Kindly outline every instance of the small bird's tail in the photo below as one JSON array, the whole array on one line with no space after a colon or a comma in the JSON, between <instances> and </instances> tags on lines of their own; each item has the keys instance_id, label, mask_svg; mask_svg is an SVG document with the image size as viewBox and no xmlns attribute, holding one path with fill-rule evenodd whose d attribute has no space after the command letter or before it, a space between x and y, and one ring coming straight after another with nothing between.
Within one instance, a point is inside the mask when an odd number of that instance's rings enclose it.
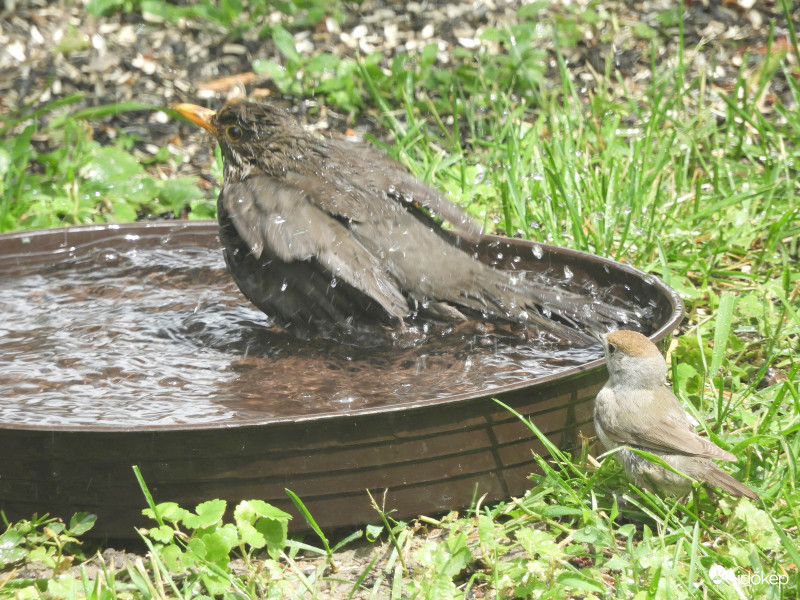
<instances>
[{"instance_id":1,"label":"small bird's tail","mask_svg":"<svg viewBox=\"0 0 800 600\"><path fill-rule=\"evenodd\" d=\"M737 480L724 471L719 467L709 461L711 465L701 478L706 483L711 486L721 489L735 497L746 497L757 502L760 498L759 495L746 485Z\"/></svg>"}]
</instances>

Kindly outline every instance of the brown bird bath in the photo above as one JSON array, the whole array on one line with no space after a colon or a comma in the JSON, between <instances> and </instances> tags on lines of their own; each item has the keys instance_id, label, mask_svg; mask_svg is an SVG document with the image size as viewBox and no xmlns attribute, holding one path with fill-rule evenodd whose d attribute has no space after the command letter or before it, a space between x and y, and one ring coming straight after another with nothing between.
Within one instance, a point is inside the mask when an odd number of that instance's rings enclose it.
<instances>
[{"instance_id":1,"label":"brown bird bath","mask_svg":"<svg viewBox=\"0 0 800 600\"><path fill-rule=\"evenodd\" d=\"M575 448L579 434L592 435L592 402L606 375L600 348L558 350L543 358L516 332L466 326L429 333L426 342L399 340L394 347L357 348L326 342L302 342L267 326L266 319L241 296L222 264L216 222L170 222L90 226L0 235L0 507L11 520L46 512L67 519L79 509L99 515L94 536L135 537L134 527L153 524L140 514L145 502L130 466L138 465L156 501L175 501L188 508L209 498L262 499L294 513L283 489L298 493L322 527L352 526L379 520L364 490L386 494L386 509L399 519L464 507L485 493L490 501L524 493L534 453L544 451L537 439L517 418L491 400L497 398L529 417L561 448ZM682 318L682 304L676 293L655 278L620 263L578 252L525 241L487 236L481 246L483 260L602 293L605 299L627 298L646 324L644 332L657 341L669 334ZM305 526L297 514L293 526Z\"/></svg>"}]
</instances>

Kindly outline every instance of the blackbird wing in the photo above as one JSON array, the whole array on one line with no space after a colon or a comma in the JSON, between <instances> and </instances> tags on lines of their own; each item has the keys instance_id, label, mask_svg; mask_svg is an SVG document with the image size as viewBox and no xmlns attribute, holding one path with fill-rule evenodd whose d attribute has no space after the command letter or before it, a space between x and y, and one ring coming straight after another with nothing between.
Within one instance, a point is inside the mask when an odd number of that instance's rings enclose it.
<instances>
[{"instance_id":1,"label":"blackbird wing","mask_svg":"<svg viewBox=\"0 0 800 600\"><path fill-rule=\"evenodd\" d=\"M266 175L252 175L243 182L225 182L221 199L235 229L256 258L266 253L288 263L314 260L332 277L338 278L376 302L391 316L402 319L410 314L409 297L432 314L450 320L465 319L458 307L518 320L522 311L527 315L524 320L567 340L583 344L585 335L564 325L542 317L529 301L507 289L508 282L503 273L481 263L449 243L394 201L376 206L365 223L336 217L326 212L301 189ZM433 260L449 265L442 276L435 276L422 266Z\"/></svg>"},{"instance_id":2,"label":"blackbird wing","mask_svg":"<svg viewBox=\"0 0 800 600\"><path fill-rule=\"evenodd\" d=\"M697 435L689 420L688 415L672 392L664 386L653 391L640 391L626 390L614 392L605 387L600 393L613 393L615 398L603 401L604 410L596 411L595 416L600 426L610 438L618 443L647 449L722 460L735 461L736 457L710 441ZM634 396L626 400L625 393ZM646 393L651 398L642 398ZM623 411L622 406L630 407Z\"/></svg>"},{"instance_id":3,"label":"blackbird wing","mask_svg":"<svg viewBox=\"0 0 800 600\"><path fill-rule=\"evenodd\" d=\"M323 139L312 146L314 156L306 156L304 163L313 165L313 173L304 173L298 161L294 168L280 175L286 182L303 190L310 199L322 210L335 216L360 222L368 222L373 216L373 211L383 209L387 203L398 203L411 212L419 211L422 206L432 215L449 223L460 237L475 242L480 238L481 229L463 210L448 200L441 194L415 178L398 163L377 149L363 144L334 139Z\"/></svg>"},{"instance_id":4,"label":"blackbird wing","mask_svg":"<svg viewBox=\"0 0 800 600\"><path fill-rule=\"evenodd\" d=\"M397 223L400 218L398 209L415 219L425 231L409 238L417 242L453 233L468 242L477 243L480 238L480 229L463 210L411 175L398 163L378 150L361 144L326 138L307 150L316 153L303 163L295 163L293 169L281 174L285 180L303 190L321 210L359 224L360 230L369 229L370 235L361 235L362 243L367 244L371 236L382 242L386 239L379 230ZM505 306L495 313L516 320L509 312L522 312L525 308L537 312L537 305L573 323L580 323L595 330L604 330L621 322L638 323L636 315L629 310L601 302L555 287L551 288L520 280L515 284L495 270L483 268L478 279L461 287L459 294L442 295L443 285L437 281L438 298L460 303L458 298L468 298L465 304L476 310L476 300L483 305L499 303ZM454 268L469 268L467 262L476 263L469 255L455 248L454 239L446 242ZM428 261L432 256L443 257L448 250L440 243L437 252L422 254L420 247L411 252ZM454 229L445 233L422 211L423 206L430 215L448 222ZM424 286L407 286L400 284L405 291L421 291ZM534 315L531 319L543 326L546 322ZM313 173L303 171L309 163L314 165ZM419 261L413 263L412 271L419 271ZM582 344L592 339L580 335ZM399 235L392 239L399 242L403 238ZM431 227L437 236L431 235Z\"/></svg>"},{"instance_id":5,"label":"blackbird wing","mask_svg":"<svg viewBox=\"0 0 800 600\"><path fill-rule=\"evenodd\" d=\"M355 238L344 224L312 203L304 190L264 175L254 175L241 182L225 182L222 201L237 231L256 257L260 257L265 249L287 263L314 259L328 271L331 277L339 278L377 302L392 316L402 318L409 313L408 304L396 281L383 269L379 261Z\"/></svg>"}]
</instances>

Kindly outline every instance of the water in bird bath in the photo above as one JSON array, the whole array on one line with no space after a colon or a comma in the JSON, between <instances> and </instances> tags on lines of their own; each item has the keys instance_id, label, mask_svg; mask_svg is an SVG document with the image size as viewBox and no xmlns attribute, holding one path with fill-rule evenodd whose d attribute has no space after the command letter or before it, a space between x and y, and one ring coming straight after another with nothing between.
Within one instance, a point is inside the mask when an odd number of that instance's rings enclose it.
<instances>
[{"instance_id":1,"label":"water in bird bath","mask_svg":"<svg viewBox=\"0 0 800 600\"><path fill-rule=\"evenodd\" d=\"M266 317L243 298L225 269L219 249L199 245L174 248L153 246L116 249L98 248L60 259L51 265L3 266L0 292L0 423L45 428L90 426L108 428L208 426L309 418L328 414L398 406L462 394L492 394L492 390L572 368L602 356L599 346L586 349L560 347L526 340L512 331L500 332L476 324L441 329L387 346L363 348L317 340L305 342L266 326Z\"/></svg>"}]
</instances>

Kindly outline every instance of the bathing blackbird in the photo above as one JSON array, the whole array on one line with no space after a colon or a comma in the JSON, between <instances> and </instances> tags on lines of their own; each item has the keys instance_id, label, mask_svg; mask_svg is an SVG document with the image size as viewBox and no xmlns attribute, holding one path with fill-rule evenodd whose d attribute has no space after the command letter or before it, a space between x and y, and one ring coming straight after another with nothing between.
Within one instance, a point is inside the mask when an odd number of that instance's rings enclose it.
<instances>
[{"instance_id":1,"label":"bathing blackbird","mask_svg":"<svg viewBox=\"0 0 800 600\"><path fill-rule=\"evenodd\" d=\"M214 134L224 156L224 181L218 201L218 219L226 263L243 294L278 324L303 338L317 333L329 337L390 327L399 328L417 319L451 322L476 317L527 324L569 342L587 345L597 342L580 329L584 327L606 331L626 312L569 292L527 281L519 275L491 268L458 246L459 238L474 244L480 237L479 228L456 206L408 173L403 167L371 146L311 134L287 112L271 105L237 101L227 103L217 112L186 103L175 106L175 111ZM542 310L561 318L561 323L542 316ZM447 221L454 230L443 230L438 220Z\"/></svg>"}]
</instances>

